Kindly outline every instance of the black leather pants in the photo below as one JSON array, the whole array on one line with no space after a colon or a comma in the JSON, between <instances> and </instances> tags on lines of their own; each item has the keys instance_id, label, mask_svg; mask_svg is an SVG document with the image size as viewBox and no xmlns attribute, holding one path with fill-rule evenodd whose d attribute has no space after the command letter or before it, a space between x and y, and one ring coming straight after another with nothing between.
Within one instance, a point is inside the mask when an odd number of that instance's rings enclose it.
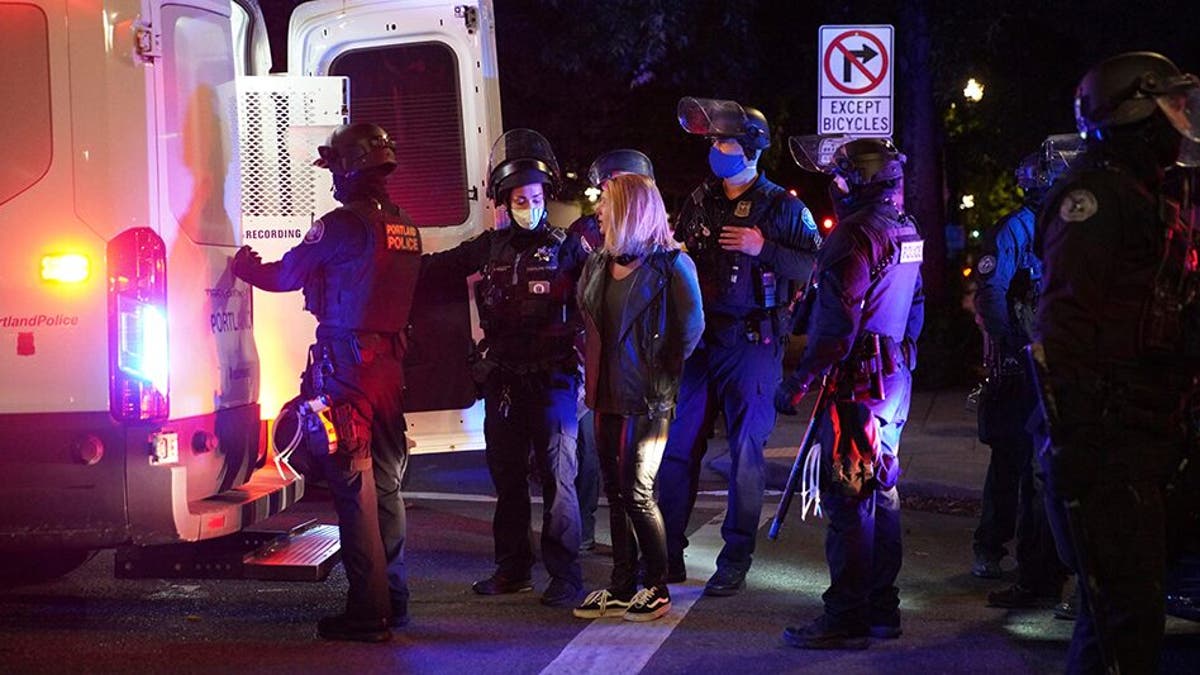
<instances>
[{"instance_id":1,"label":"black leather pants","mask_svg":"<svg viewBox=\"0 0 1200 675\"><path fill-rule=\"evenodd\" d=\"M662 460L669 423L669 419L644 416L627 416L596 412L596 438L604 489L609 502L614 564L610 590L622 595L636 591L639 551L645 566L642 584L646 588L664 585L667 568L666 555L666 537L662 516L653 494L654 483Z\"/></svg>"}]
</instances>

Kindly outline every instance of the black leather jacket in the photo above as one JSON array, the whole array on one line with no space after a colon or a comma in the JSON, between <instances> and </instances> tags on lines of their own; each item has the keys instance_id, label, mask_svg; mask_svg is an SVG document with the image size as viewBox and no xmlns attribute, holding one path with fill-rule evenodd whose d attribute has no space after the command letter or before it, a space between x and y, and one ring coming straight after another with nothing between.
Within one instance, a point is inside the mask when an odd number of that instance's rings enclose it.
<instances>
[{"instance_id":1,"label":"black leather jacket","mask_svg":"<svg viewBox=\"0 0 1200 675\"><path fill-rule=\"evenodd\" d=\"M699 341L704 329L701 295L695 265L685 252L679 251L660 251L647 256L642 263L648 272L640 283L632 289L622 315L618 340L602 340L600 328L611 255L598 250L591 255L584 267L578 287L578 302L586 329L585 368L587 405L595 409L604 354L613 349L621 350L622 373L639 373L641 377L623 378L612 409L598 412L659 417L673 416L685 358L689 356Z\"/></svg>"}]
</instances>

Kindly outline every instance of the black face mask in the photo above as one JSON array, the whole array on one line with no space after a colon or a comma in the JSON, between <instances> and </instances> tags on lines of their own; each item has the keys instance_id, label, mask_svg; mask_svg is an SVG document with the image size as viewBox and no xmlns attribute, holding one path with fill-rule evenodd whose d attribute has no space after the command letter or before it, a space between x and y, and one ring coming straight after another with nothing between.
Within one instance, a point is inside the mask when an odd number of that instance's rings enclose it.
<instances>
[{"instance_id":1,"label":"black face mask","mask_svg":"<svg viewBox=\"0 0 1200 675\"><path fill-rule=\"evenodd\" d=\"M359 173L351 177L337 174L333 174L334 197L337 201L344 204L360 200L373 199L383 202L389 200L386 188L386 177L390 171L368 170Z\"/></svg>"}]
</instances>

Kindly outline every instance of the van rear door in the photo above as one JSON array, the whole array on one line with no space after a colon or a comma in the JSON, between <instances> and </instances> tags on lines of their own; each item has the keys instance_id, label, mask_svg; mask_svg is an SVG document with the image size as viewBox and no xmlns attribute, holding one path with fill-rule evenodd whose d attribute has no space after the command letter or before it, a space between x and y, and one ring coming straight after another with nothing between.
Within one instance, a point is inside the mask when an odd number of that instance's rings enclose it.
<instances>
[{"instance_id":1,"label":"van rear door","mask_svg":"<svg viewBox=\"0 0 1200 675\"><path fill-rule=\"evenodd\" d=\"M491 2L469 3L421 0L318 0L300 5L292 15L289 31L288 68L290 75L338 75L350 79L350 119L380 124L396 139L399 167L389 178L388 189L393 200L409 213L420 228L426 252L447 249L482 231L491 220L490 204L482 198L489 142L500 133L499 100ZM406 362L406 408L411 436L420 452L482 446L482 406L476 405L467 360L478 325L465 283L419 288Z\"/></svg>"}]
</instances>

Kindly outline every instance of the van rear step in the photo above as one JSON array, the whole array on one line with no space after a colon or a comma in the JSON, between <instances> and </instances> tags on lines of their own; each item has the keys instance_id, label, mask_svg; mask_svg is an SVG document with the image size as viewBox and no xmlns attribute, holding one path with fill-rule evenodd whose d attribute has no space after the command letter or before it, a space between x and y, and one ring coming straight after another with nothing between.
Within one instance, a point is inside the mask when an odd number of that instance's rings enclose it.
<instances>
[{"instance_id":1,"label":"van rear step","mask_svg":"<svg viewBox=\"0 0 1200 675\"><path fill-rule=\"evenodd\" d=\"M318 524L316 519L280 514L239 533L206 541L152 546L128 546L117 549L115 560L115 577L120 578L158 578L255 579L282 581L323 581L341 556L337 526Z\"/></svg>"}]
</instances>

